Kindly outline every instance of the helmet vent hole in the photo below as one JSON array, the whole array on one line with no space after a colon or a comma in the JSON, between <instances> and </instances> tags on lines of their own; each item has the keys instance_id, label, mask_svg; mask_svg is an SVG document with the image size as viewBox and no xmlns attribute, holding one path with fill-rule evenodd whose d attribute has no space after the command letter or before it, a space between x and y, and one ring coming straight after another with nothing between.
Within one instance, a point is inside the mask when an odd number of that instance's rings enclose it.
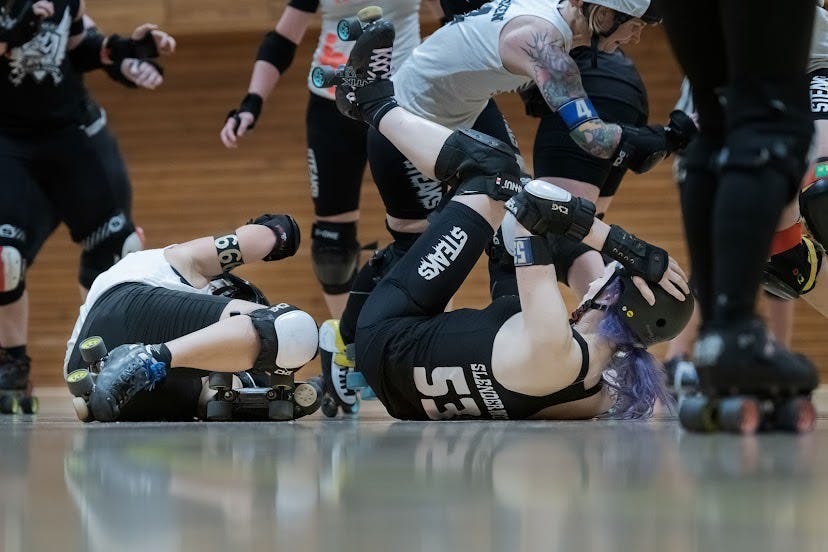
<instances>
[{"instance_id":1,"label":"helmet vent hole","mask_svg":"<svg viewBox=\"0 0 828 552\"><path fill-rule=\"evenodd\" d=\"M656 326L660 328L664 327L667 324L666 319L662 318L661 318L656 321Z\"/></svg>"}]
</instances>

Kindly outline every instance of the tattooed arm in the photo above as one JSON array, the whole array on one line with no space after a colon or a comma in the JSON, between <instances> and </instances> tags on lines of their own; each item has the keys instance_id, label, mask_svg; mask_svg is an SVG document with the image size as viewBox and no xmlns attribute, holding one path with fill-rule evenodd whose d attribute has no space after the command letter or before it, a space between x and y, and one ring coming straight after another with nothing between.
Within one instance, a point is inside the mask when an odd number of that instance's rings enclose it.
<instances>
[{"instance_id":1,"label":"tattooed arm","mask_svg":"<svg viewBox=\"0 0 828 552\"><path fill-rule=\"evenodd\" d=\"M563 38L549 23L525 25L512 32L505 33L501 38L500 51L504 66L512 72L529 76L535 81L545 100L553 111L558 112L561 107L574 100L587 97L581 81L579 69L573 59L563 49ZM597 117L580 124L570 130L570 135L579 146L592 155L602 158L610 158L617 149L621 141L622 129L618 125L605 123Z\"/></svg>"}]
</instances>

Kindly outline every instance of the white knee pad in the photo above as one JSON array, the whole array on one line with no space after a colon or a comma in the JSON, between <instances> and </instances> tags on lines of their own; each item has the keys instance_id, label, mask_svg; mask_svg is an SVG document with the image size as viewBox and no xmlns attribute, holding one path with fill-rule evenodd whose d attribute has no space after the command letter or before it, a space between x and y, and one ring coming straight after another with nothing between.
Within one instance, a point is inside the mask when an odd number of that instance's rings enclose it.
<instances>
[{"instance_id":1,"label":"white knee pad","mask_svg":"<svg viewBox=\"0 0 828 552\"><path fill-rule=\"evenodd\" d=\"M9 292L17 289L20 285L24 278L25 266L25 262L19 250L13 246L6 245L0 247L0 266L2 269L2 288L0 292Z\"/></svg>"},{"instance_id":2,"label":"white knee pad","mask_svg":"<svg viewBox=\"0 0 828 552\"><path fill-rule=\"evenodd\" d=\"M309 314L300 310L293 310L277 317L273 322L278 342L278 347L275 362L278 367L286 369L299 369L315 357L319 344L319 334L317 324Z\"/></svg>"}]
</instances>

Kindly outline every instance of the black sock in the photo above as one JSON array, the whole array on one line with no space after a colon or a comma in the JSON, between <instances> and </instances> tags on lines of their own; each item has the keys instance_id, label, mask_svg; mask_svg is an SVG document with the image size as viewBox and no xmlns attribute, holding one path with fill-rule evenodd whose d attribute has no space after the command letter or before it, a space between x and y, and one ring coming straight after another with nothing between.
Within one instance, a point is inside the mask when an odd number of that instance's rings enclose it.
<instances>
[{"instance_id":1,"label":"black sock","mask_svg":"<svg viewBox=\"0 0 828 552\"><path fill-rule=\"evenodd\" d=\"M27 345L20 345L22 346L3 348L8 352L9 356L15 359L24 359L27 355Z\"/></svg>"},{"instance_id":2,"label":"black sock","mask_svg":"<svg viewBox=\"0 0 828 552\"><path fill-rule=\"evenodd\" d=\"M157 361L165 363L167 367L171 367L171 361L172 357L171 353L168 348L164 343L148 346L148 350Z\"/></svg>"}]
</instances>

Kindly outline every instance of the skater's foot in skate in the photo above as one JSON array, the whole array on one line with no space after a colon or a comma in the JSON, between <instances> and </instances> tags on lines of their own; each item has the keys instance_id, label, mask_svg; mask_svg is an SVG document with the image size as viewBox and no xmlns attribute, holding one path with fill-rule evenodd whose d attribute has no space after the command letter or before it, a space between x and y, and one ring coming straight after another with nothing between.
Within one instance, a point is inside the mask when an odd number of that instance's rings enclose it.
<instances>
[{"instance_id":1,"label":"skater's foot in skate","mask_svg":"<svg viewBox=\"0 0 828 552\"><path fill-rule=\"evenodd\" d=\"M379 19L367 24L362 33L355 43L343 72L343 83L336 87L336 104L342 113L352 118L363 121L376 128L384 115L397 105L394 95L393 83L389 79L391 71L391 62L395 32L393 24L385 19Z\"/></svg>"},{"instance_id":2,"label":"skater's foot in skate","mask_svg":"<svg viewBox=\"0 0 828 552\"><path fill-rule=\"evenodd\" d=\"M770 338L763 323L757 319L750 319L740 323L734 323L721 327L712 326L701 333L694 350L694 361L702 391L707 394L754 394L762 397L791 396L810 393L818 384L816 369L808 359L801 355L790 351Z\"/></svg>"},{"instance_id":3,"label":"skater's foot in skate","mask_svg":"<svg viewBox=\"0 0 828 552\"><path fill-rule=\"evenodd\" d=\"M357 392L347 388L347 374L354 370L354 363L347 358L346 349L340 333L338 320L326 320L320 328L320 356L322 364L322 375L314 379L320 384L323 391L322 406L323 413L329 417L335 417L340 410L345 414L352 414L357 412L359 408Z\"/></svg>"},{"instance_id":4,"label":"skater's foot in skate","mask_svg":"<svg viewBox=\"0 0 828 552\"><path fill-rule=\"evenodd\" d=\"M30 365L31 359L26 355L16 356L9 353L6 349L0 348L0 414L7 414L18 413L21 409L24 413L32 414L37 412L37 399L31 396Z\"/></svg>"},{"instance_id":5,"label":"skater's foot in skate","mask_svg":"<svg viewBox=\"0 0 828 552\"><path fill-rule=\"evenodd\" d=\"M139 392L150 388L166 376L166 364L155 359L149 351L147 346L140 344L126 344L113 349L103 361L101 372L96 378L95 387L90 396L89 405L93 419L104 422L117 420L123 407Z\"/></svg>"}]
</instances>

